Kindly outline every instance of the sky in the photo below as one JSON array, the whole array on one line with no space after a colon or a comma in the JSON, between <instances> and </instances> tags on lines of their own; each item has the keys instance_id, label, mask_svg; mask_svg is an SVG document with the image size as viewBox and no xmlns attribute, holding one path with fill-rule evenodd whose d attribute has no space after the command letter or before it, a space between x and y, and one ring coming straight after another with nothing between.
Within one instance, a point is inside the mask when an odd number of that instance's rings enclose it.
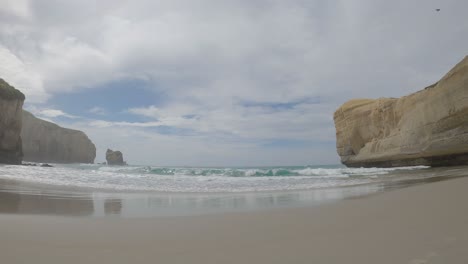
<instances>
[{"instance_id":1,"label":"sky","mask_svg":"<svg viewBox=\"0 0 468 264\"><path fill-rule=\"evenodd\" d=\"M333 113L342 103L354 98L400 97L419 90L437 81L468 53L468 0L394 0L331 0L198 0L98 0L63 1L57 0L0 0L0 77L26 94L25 108L39 117L66 127L84 131L98 148L96 162L104 161L106 148L121 150L129 163L168 166L256 166L338 164L340 159L336 153Z\"/></svg>"}]
</instances>

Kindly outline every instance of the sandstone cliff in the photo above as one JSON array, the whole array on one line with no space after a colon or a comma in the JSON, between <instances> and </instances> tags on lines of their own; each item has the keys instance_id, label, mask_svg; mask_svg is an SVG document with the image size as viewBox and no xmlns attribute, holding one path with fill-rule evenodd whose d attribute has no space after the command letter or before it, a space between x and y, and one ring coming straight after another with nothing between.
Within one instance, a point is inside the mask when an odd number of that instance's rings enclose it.
<instances>
[{"instance_id":1,"label":"sandstone cliff","mask_svg":"<svg viewBox=\"0 0 468 264\"><path fill-rule=\"evenodd\" d=\"M23 140L23 144L24 160L35 162L60 163L93 163L96 155L96 150L95 146L87 136L81 131L63 128L53 123L37 118L27 111L23 111L23 127L21 135Z\"/></svg>"},{"instance_id":2,"label":"sandstone cliff","mask_svg":"<svg viewBox=\"0 0 468 264\"><path fill-rule=\"evenodd\" d=\"M118 151L114 151L109 149L107 149L106 154L106 160L108 165L126 165L126 163L123 159L123 155L122 152Z\"/></svg>"},{"instance_id":3,"label":"sandstone cliff","mask_svg":"<svg viewBox=\"0 0 468 264\"><path fill-rule=\"evenodd\" d=\"M13 164L21 164L23 155L20 134L22 126L22 108L25 98L24 94L17 90L2 79L0 79L0 163Z\"/></svg>"},{"instance_id":4,"label":"sandstone cliff","mask_svg":"<svg viewBox=\"0 0 468 264\"><path fill-rule=\"evenodd\" d=\"M343 164L352 167L386 167L419 165L444 166L468 164L468 55L438 82L421 91L398 99L390 98L352 100L342 105L334 114L334 118L336 130L337 150Z\"/></svg>"}]
</instances>

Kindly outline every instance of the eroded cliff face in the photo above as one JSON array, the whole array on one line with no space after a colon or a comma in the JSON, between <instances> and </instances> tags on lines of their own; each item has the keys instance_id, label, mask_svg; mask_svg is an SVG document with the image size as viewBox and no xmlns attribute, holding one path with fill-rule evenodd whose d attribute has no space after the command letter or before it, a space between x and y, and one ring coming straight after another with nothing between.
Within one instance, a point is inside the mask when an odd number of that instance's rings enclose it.
<instances>
[{"instance_id":1,"label":"eroded cliff face","mask_svg":"<svg viewBox=\"0 0 468 264\"><path fill-rule=\"evenodd\" d=\"M23 144L24 160L34 162L59 163L93 163L96 156L96 147L86 135L81 131L63 128L53 123L37 118L27 111L23 111L23 127L21 135L23 140Z\"/></svg>"},{"instance_id":2,"label":"eroded cliff face","mask_svg":"<svg viewBox=\"0 0 468 264\"><path fill-rule=\"evenodd\" d=\"M22 108L25 98L24 94L17 90L2 79L0 79L0 163L9 164L21 164L23 155L22 152L22 143L20 135L22 127Z\"/></svg>"},{"instance_id":3,"label":"eroded cliff face","mask_svg":"<svg viewBox=\"0 0 468 264\"><path fill-rule=\"evenodd\" d=\"M421 165L444 166L468 164L468 55L438 82L418 92L398 99L390 98L351 100L342 105L334 114L334 118L336 130L337 150L343 164L352 167L387 167Z\"/></svg>"}]
</instances>

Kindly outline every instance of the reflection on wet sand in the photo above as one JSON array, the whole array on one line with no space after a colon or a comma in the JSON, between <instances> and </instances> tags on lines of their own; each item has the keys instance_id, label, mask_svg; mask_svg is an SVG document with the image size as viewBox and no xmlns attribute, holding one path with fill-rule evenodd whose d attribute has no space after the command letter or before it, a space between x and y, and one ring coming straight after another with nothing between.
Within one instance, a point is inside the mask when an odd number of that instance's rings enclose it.
<instances>
[{"instance_id":1,"label":"reflection on wet sand","mask_svg":"<svg viewBox=\"0 0 468 264\"><path fill-rule=\"evenodd\" d=\"M208 194L155 193L148 193L80 192L64 192L51 189L45 190L38 186L23 186L21 182L10 182L6 184L0 180L0 213L19 214L34 214L76 216L93 216L98 217L111 216L134 217L145 217L200 214L233 211L255 210L278 207L307 205L370 193L379 191L379 187L373 186L362 186L355 188L327 189L290 192L256 193L230 193Z\"/></svg>"},{"instance_id":2,"label":"reflection on wet sand","mask_svg":"<svg viewBox=\"0 0 468 264\"><path fill-rule=\"evenodd\" d=\"M106 199L104 202L104 210L106 215L118 215L121 213L122 207L122 201L119 199Z\"/></svg>"},{"instance_id":3,"label":"reflection on wet sand","mask_svg":"<svg viewBox=\"0 0 468 264\"><path fill-rule=\"evenodd\" d=\"M0 195L0 212L5 213L19 213L19 205L21 197L21 195L14 193L7 193L1 192Z\"/></svg>"},{"instance_id":4,"label":"reflection on wet sand","mask_svg":"<svg viewBox=\"0 0 468 264\"><path fill-rule=\"evenodd\" d=\"M0 213L21 214L38 214L80 216L91 216L94 212L94 208L92 200L88 199L80 199L54 196L22 193L10 191L0 191ZM10 187L11 189L11 182Z\"/></svg>"},{"instance_id":5,"label":"reflection on wet sand","mask_svg":"<svg viewBox=\"0 0 468 264\"><path fill-rule=\"evenodd\" d=\"M433 169L426 171L422 177L415 177L409 173L406 180L401 180L401 174L398 181L389 180L385 183L354 186L341 188L319 189L299 191L281 192L224 193L153 193L149 192L141 193L127 193L96 191L87 190L71 191L58 187L43 186L27 184L23 182L7 180L0 180L0 213L15 214L35 214L73 216L84 216L103 217L108 216L131 217L146 217L203 214L210 213L258 210L281 207L289 207L308 206L336 200L364 196L388 190L424 183L444 180L466 175L466 167L451 169Z\"/></svg>"}]
</instances>

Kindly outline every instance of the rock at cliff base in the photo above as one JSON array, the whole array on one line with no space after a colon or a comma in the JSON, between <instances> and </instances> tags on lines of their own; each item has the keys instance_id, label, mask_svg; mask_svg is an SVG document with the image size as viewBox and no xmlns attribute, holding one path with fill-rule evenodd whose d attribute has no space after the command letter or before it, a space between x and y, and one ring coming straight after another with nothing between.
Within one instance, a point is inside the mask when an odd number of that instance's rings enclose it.
<instances>
[{"instance_id":1,"label":"rock at cliff base","mask_svg":"<svg viewBox=\"0 0 468 264\"><path fill-rule=\"evenodd\" d=\"M126 165L126 162L124 162L122 152L118 151L114 151L109 149L107 149L106 154L107 165Z\"/></svg>"},{"instance_id":2,"label":"rock at cliff base","mask_svg":"<svg viewBox=\"0 0 468 264\"><path fill-rule=\"evenodd\" d=\"M22 142L20 134L22 127L22 107L25 99L25 95L2 79L0 79L0 163L9 164L21 164L23 156L22 147Z\"/></svg>"},{"instance_id":3,"label":"rock at cliff base","mask_svg":"<svg viewBox=\"0 0 468 264\"><path fill-rule=\"evenodd\" d=\"M21 133L23 141L24 160L28 161L44 163L93 163L96 155L96 147L84 132L76 130L64 128L50 122L37 118L29 112L23 111L23 128Z\"/></svg>"},{"instance_id":4,"label":"rock at cliff base","mask_svg":"<svg viewBox=\"0 0 468 264\"><path fill-rule=\"evenodd\" d=\"M422 165L437 166L463 165L468 164L468 55L439 81L423 90L401 98L360 99L352 100L345 103L334 113L334 120L336 129L337 149L342 163L350 167L389 167Z\"/></svg>"}]
</instances>

